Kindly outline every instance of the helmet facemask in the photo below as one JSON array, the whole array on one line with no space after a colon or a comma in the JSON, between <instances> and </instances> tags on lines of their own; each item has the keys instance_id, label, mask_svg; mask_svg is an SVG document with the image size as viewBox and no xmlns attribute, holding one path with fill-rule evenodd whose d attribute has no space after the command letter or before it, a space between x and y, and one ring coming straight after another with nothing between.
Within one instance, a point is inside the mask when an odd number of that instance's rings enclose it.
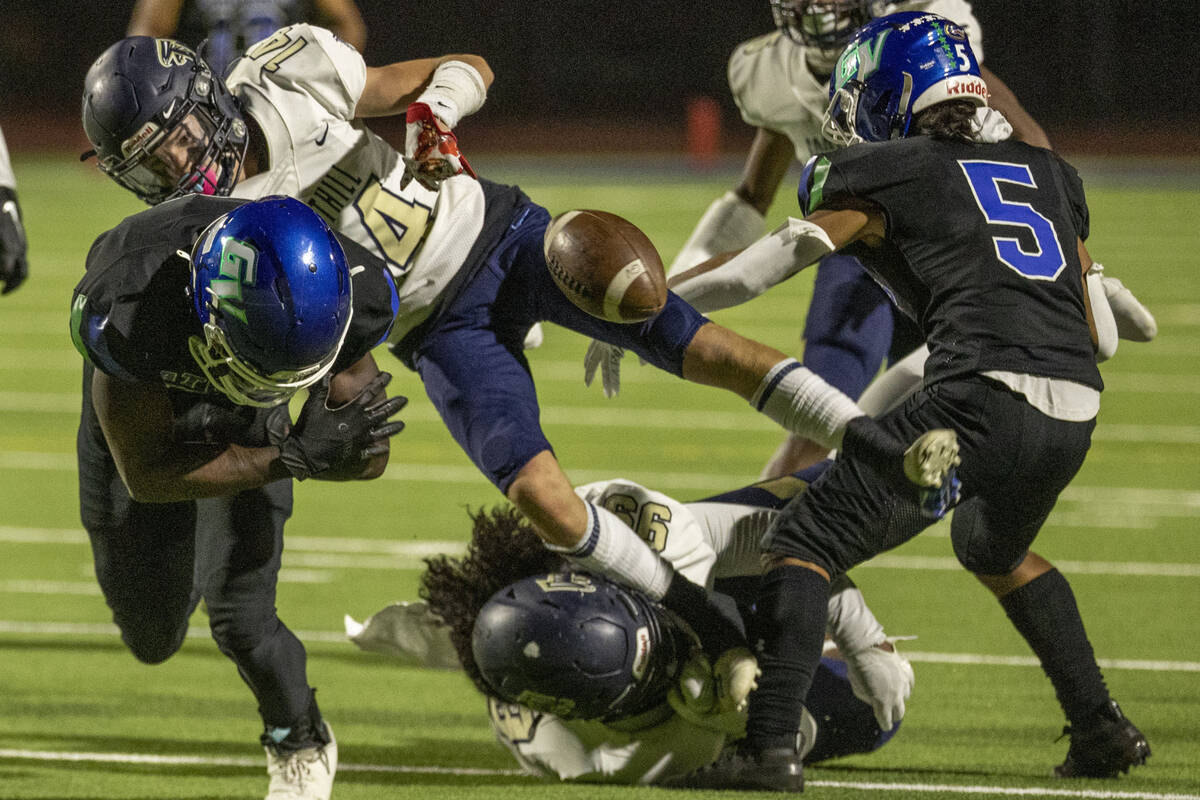
<instances>
[{"instance_id":1,"label":"helmet facemask","mask_svg":"<svg viewBox=\"0 0 1200 800\"><path fill-rule=\"evenodd\" d=\"M192 357L211 384L235 404L256 407L272 407L287 401L299 391L320 381L333 366L349 328L349 319L336 348L325 360L297 371L280 371L265 376L235 354L223 330L216 321L215 309L210 320L203 324L204 339L194 335L189 337L188 344Z\"/></svg>"}]
</instances>

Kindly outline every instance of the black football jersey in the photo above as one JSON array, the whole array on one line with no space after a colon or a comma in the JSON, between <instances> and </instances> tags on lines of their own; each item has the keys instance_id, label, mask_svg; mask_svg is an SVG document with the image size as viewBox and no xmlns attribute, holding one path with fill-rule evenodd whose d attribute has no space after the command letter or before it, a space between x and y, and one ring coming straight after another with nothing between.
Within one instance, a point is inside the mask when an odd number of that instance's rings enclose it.
<instances>
[{"instance_id":1,"label":"black football jersey","mask_svg":"<svg viewBox=\"0 0 1200 800\"><path fill-rule=\"evenodd\" d=\"M198 235L214 220L247 201L241 199L194 195L162 203L126 219L96 240L87 256L86 273L73 292L70 328L75 347L99 370L123 380L162 384L178 399L178 393L203 396L209 402L233 404L209 384L189 352L188 337L204 335L190 297L190 271L188 259L178 252L189 253ZM385 339L399 302L394 283L384 264L356 243L339 235L350 268L366 267L353 275L353 318L333 372L352 365Z\"/></svg>"},{"instance_id":2,"label":"black football jersey","mask_svg":"<svg viewBox=\"0 0 1200 800\"><path fill-rule=\"evenodd\" d=\"M886 142L861 144L812 159L806 167L798 195L806 215L820 208L852 207L865 198L883 210L887 225L886 244L875 249L858 242L844 251L857 257L900 309L921 326L932 354L924 367L927 383L966 373L999 370L1070 380L1102 389L1086 319L1077 239L1087 239L1089 218L1081 180L1073 168L1051 151L1014 141L984 144L922 136Z\"/></svg>"}]
</instances>

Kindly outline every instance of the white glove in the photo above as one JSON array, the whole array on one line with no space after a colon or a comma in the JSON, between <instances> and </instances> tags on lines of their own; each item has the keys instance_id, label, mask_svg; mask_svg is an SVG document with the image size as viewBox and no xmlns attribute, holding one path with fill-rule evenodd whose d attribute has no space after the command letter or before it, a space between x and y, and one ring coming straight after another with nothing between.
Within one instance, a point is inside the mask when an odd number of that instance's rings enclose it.
<instances>
[{"instance_id":1,"label":"white glove","mask_svg":"<svg viewBox=\"0 0 1200 800\"><path fill-rule=\"evenodd\" d=\"M1088 275L1100 274L1104 292L1116 323L1119 337L1128 341L1145 342L1153 341L1157 334L1157 322L1152 314L1119 279L1103 275L1103 265L1095 261L1088 271Z\"/></svg>"},{"instance_id":2,"label":"white glove","mask_svg":"<svg viewBox=\"0 0 1200 800\"><path fill-rule=\"evenodd\" d=\"M878 646L872 646L851 654L843 653L847 663L850 682L854 695L859 699L871 705L876 719L882 731L889 731L903 718L905 711L905 700L910 696L915 679L911 664L897 652L885 650Z\"/></svg>"},{"instance_id":3,"label":"white glove","mask_svg":"<svg viewBox=\"0 0 1200 800\"><path fill-rule=\"evenodd\" d=\"M361 624L348 615L343 616L346 636L360 648L366 651L380 653L398 658L410 665L442 669L462 669L457 654L450 640L449 629L442 620L429 609L425 602L395 602L377 612Z\"/></svg>"},{"instance_id":4,"label":"white glove","mask_svg":"<svg viewBox=\"0 0 1200 800\"><path fill-rule=\"evenodd\" d=\"M698 649L689 658L682 669L676 683L669 690L668 703L679 716L696 726L725 734L733 738L740 738L745 735L746 714L718 696L718 687L707 657Z\"/></svg>"},{"instance_id":5,"label":"white glove","mask_svg":"<svg viewBox=\"0 0 1200 800\"><path fill-rule=\"evenodd\" d=\"M623 349L598 340L591 340L585 355L585 385L590 387L598 367L600 371L604 396L610 399L618 395L620 383L620 363L624 353Z\"/></svg>"}]
</instances>

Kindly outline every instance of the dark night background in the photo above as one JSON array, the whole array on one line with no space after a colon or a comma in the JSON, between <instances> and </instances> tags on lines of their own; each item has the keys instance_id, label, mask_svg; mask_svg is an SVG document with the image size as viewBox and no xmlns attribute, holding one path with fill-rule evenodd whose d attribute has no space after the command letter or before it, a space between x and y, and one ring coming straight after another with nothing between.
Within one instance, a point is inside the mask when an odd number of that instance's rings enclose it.
<instances>
[{"instance_id":1,"label":"dark night background","mask_svg":"<svg viewBox=\"0 0 1200 800\"><path fill-rule=\"evenodd\" d=\"M710 96L720 104L726 149L744 146L747 134L728 95L724 72L726 58L737 43L772 28L768 0L672 1L589 3L567 0L444 0L419 3L408 0L358 0L368 28L367 62L372 65L447 52L476 52L486 57L498 75L485 108L467 122L476 135L474 149L526 150L540 148L677 150L682 146L686 104L692 97ZM1194 130L1200 120L1200 68L1195 57L1196 8L1193 2L1142 3L1096 0L978 0L973 4L984 31L985 63L1006 81L1061 148L1114 153L1155 152L1196 155ZM78 123L78 99L86 67L106 46L123 35L132 2L3 0L3 32L0 36L0 122L14 151L72 148L84 143Z\"/></svg>"}]
</instances>

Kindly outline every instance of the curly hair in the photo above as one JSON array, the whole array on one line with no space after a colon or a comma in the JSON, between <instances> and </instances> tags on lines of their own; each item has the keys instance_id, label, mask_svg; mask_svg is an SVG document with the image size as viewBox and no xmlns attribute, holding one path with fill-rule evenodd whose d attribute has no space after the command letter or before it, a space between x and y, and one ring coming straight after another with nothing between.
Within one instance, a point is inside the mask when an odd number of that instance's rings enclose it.
<instances>
[{"instance_id":1,"label":"curly hair","mask_svg":"<svg viewBox=\"0 0 1200 800\"><path fill-rule=\"evenodd\" d=\"M976 108L971 102L962 100L954 100L938 103L918 113L913 120L914 135L931 135L936 137L972 140L975 132L974 120Z\"/></svg>"},{"instance_id":2,"label":"curly hair","mask_svg":"<svg viewBox=\"0 0 1200 800\"><path fill-rule=\"evenodd\" d=\"M489 695L494 693L487 685L473 659L471 644L473 626L480 609L497 591L527 576L560 571L566 564L566 560L545 547L527 520L513 507L497 506L490 510L469 511L473 524L472 538L465 555L460 558L442 555L425 558L426 568L420 580L419 595L448 626L451 640L464 671L481 691Z\"/></svg>"}]
</instances>

